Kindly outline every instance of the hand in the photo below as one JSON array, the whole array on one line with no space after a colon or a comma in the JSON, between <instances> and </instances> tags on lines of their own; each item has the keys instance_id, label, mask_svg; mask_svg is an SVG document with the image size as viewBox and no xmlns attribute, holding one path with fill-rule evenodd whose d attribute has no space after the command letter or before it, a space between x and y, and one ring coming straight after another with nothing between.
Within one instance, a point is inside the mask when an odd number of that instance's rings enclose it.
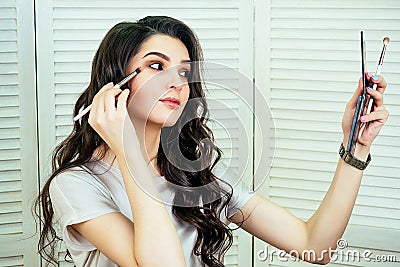
<instances>
[{"instance_id":1,"label":"hand","mask_svg":"<svg viewBox=\"0 0 400 267\"><path fill-rule=\"evenodd\" d=\"M90 112L88 121L90 125L100 136L107 144L116 155L123 155L123 133L129 130L129 137L137 139L135 130L127 112L127 101L129 94L129 89L123 90L113 87L113 83L109 83L102 87L95 96L92 102L92 107ZM117 107L115 105L115 100L118 95ZM125 123L129 123L129 125L124 125Z\"/></svg>"},{"instance_id":2,"label":"hand","mask_svg":"<svg viewBox=\"0 0 400 267\"><path fill-rule=\"evenodd\" d=\"M377 90L374 91L367 89L367 94L371 96L374 101L373 108L371 113L363 116L360 119L362 123L362 126L359 132L356 148L361 146L367 148L368 152L373 141L376 137L383 126L386 122L389 115L383 104L383 94L386 88L387 84L382 76L378 76L378 80L374 80L370 74L367 74L367 79L372 83L377 84ZM352 123L353 118L358 96L362 93L362 79L360 78L356 92L354 94L346 106L345 112L342 121L342 128L344 136L343 144L346 147L348 141Z\"/></svg>"}]
</instances>

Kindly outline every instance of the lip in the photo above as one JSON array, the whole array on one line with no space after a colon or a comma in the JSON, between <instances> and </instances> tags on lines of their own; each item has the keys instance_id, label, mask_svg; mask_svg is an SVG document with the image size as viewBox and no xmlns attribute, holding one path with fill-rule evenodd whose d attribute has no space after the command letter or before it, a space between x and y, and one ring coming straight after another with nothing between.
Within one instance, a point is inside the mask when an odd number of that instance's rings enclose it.
<instances>
[{"instance_id":1,"label":"lip","mask_svg":"<svg viewBox=\"0 0 400 267\"><path fill-rule=\"evenodd\" d=\"M174 108L179 107L181 103L179 99L174 97L167 97L160 100L160 101L169 107Z\"/></svg>"}]
</instances>

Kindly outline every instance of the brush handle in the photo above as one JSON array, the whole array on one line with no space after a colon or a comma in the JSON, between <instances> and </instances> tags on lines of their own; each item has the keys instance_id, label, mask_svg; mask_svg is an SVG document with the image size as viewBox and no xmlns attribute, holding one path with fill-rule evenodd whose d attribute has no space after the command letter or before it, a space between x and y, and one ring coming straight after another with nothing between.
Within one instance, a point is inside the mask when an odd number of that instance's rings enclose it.
<instances>
[{"instance_id":1,"label":"brush handle","mask_svg":"<svg viewBox=\"0 0 400 267\"><path fill-rule=\"evenodd\" d=\"M73 116L73 121L77 121L78 120L88 113L91 109L92 104L91 104L88 106L80 112L74 117ZM119 89L121 85L117 84L112 88L116 88ZM121 94L119 92L116 96L115 94L115 98L119 98L117 97Z\"/></svg>"},{"instance_id":2,"label":"brush handle","mask_svg":"<svg viewBox=\"0 0 400 267\"><path fill-rule=\"evenodd\" d=\"M371 110L372 111L373 100L371 97L369 100L367 109L366 114L370 114ZM380 75L382 69L382 65L378 65L377 68L375 75L376 77L376 75ZM375 90L377 89L377 84L374 84L372 89Z\"/></svg>"},{"instance_id":3,"label":"brush handle","mask_svg":"<svg viewBox=\"0 0 400 267\"><path fill-rule=\"evenodd\" d=\"M122 80L113 87L118 89L133 78L138 74L141 72L141 67L138 67L137 69L128 75ZM91 109L91 104L83 110L73 118L73 121L77 121L78 120L88 113ZM117 99L120 93L115 96L116 100Z\"/></svg>"},{"instance_id":4,"label":"brush handle","mask_svg":"<svg viewBox=\"0 0 400 267\"><path fill-rule=\"evenodd\" d=\"M92 104L91 106L91 104L84 109L78 114L74 117L73 116L73 121L77 121L78 120L88 113L91 109Z\"/></svg>"}]
</instances>

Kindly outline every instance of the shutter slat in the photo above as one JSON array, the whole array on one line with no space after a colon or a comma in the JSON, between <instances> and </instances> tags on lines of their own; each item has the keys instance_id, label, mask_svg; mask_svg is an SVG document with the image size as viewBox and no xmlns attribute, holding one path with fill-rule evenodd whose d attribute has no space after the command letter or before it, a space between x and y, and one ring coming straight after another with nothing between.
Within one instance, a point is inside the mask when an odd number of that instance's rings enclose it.
<instances>
[{"instance_id":1,"label":"shutter slat","mask_svg":"<svg viewBox=\"0 0 400 267\"><path fill-rule=\"evenodd\" d=\"M385 9L385 12L376 12L375 8L367 7L358 7L356 12L352 9L347 9L343 7L334 8L330 8L328 12L323 12L327 10L324 8L315 8L307 9L306 12L300 12L299 8L276 8L272 9L271 16L272 19L278 18L289 19L291 20L296 19L317 19L318 21L322 20L331 19L362 20L369 17L373 17L376 20L385 20L398 18L400 7L396 8Z\"/></svg>"},{"instance_id":2,"label":"shutter slat","mask_svg":"<svg viewBox=\"0 0 400 267\"><path fill-rule=\"evenodd\" d=\"M15 223L4 223L4 224L0 222L0 234L3 235L19 234L22 233L22 224L21 222Z\"/></svg>"},{"instance_id":3,"label":"shutter slat","mask_svg":"<svg viewBox=\"0 0 400 267\"><path fill-rule=\"evenodd\" d=\"M105 9L100 7L96 8L78 8L68 6L70 7L57 8L56 6L54 9L54 18L57 19L95 19L102 18L113 19L117 19L121 21L127 20L123 18L139 18L143 16L143 12L147 10L140 10L140 7L131 8L121 7L117 7L115 6L111 9ZM238 17L237 9L222 8L218 9L209 9L205 8L193 10L187 9L185 13L180 9L172 9L164 8L158 11L173 17L178 17L182 20L199 19L204 18L204 12L207 12L208 17L237 19ZM152 11L157 13L157 10Z\"/></svg>"},{"instance_id":4,"label":"shutter slat","mask_svg":"<svg viewBox=\"0 0 400 267\"><path fill-rule=\"evenodd\" d=\"M0 42L5 41L16 41L17 39L16 32L12 30L0 30ZM0 15L0 16L4 17L1 14ZM0 10L1 12L1 8ZM2 59L1 61L3 61Z\"/></svg>"},{"instance_id":5,"label":"shutter slat","mask_svg":"<svg viewBox=\"0 0 400 267\"><path fill-rule=\"evenodd\" d=\"M0 203L0 209L2 212L3 213L12 213L21 212L22 210L22 203L20 202L9 202L5 203Z\"/></svg>"},{"instance_id":6,"label":"shutter slat","mask_svg":"<svg viewBox=\"0 0 400 267\"><path fill-rule=\"evenodd\" d=\"M17 44L15 42L11 41L4 41L0 42L0 53L13 53L17 52ZM5 68L6 69L2 63L0 70L2 74Z\"/></svg>"},{"instance_id":7,"label":"shutter slat","mask_svg":"<svg viewBox=\"0 0 400 267\"><path fill-rule=\"evenodd\" d=\"M2 160L0 166L0 172L3 171L11 171L20 170L20 160Z\"/></svg>"},{"instance_id":8,"label":"shutter slat","mask_svg":"<svg viewBox=\"0 0 400 267\"><path fill-rule=\"evenodd\" d=\"M9 181L15 181L20 180L21 174L22 173L18 170L16 170L14 171L0 172L0 182Z\"/></svg>"},{"instance_id":9,"label":"shutter slat","mask_svg":"<svg viewBox=\"0 0 400 267\"><path fill-rule=\"evenodd\" d=\"M0 117L0 129L6 128L4 129L11 128L15 128L19 126L19 118L17 117Z\"/></svg>"},{"instance_id":10,"label":"shutter slat","mask_svg":"<svg viewBox=\"0 0 400 267\"><path fill-rule=\"evenodd\" d=\"M14 256L16 255L8 255L5 257L0 257L0 266L7 266L20 267L24 266L23 257L22 255Z\"/></svg>"},{"instance_id":11,"label":"shutter slat","mask_svg":"<svg viewBox=\"0 0 400 267\"><path fill-rule=\"evenodd\" d=\"M21 192L19 191L13 191L11 192L6 192L0 193L0 203L3 203L16 202L21 200Z\"/></svg>"},{"instance_id":12,"label":"shutter slat","mask_svg":"<svg viewBox=\"0 0 400 267\"><path fill-rule=\"evenodd\" d=\"M201 9L205 6L208 8L222 8L226 7L226 2L221 0L213 1L202 1L202 3L198 3L197 1L186 1L184 6L182 6L182 2L178 0L171 0L167 3L162 1L157 1L151 2L142 0L140 1L135 1L136 8L150 9L153 8L160 8L164 9L174 7L178 8L181 7L184 9ZM80 7L101 8L110 8L114 9L118 6L122 7L127 6L131 6L132 2L128 0L119 0L111 2L104 0L98 0L94 2L90 1L85 1L85 2L73 0L74 1L56 0L54 2L54 6L57 7L67 8L73 6L76 8ZM236 0L230 2L231 6L236 6L239 2Z\"/></svg>"},{"instance_id":13,"label":"shutter slat","mask_svg":"<svg viewBox=\"0 0 400 267\"><path fill-rule=\"evenodd\" d=\"M271 0L271 7L274 8L283 7L292 8L294 7L305 10L319 8L324 8L326 14L330 9L334 8L349 9L353 9L354 12L358 12L360 6L358 2L349 1L341 0L337 0L326 2L316 2L313 0L304 0L300 2L294 2L291 0ZM398 8L400 7L398 0L385 0L385 5L381 5L375 1L371 0L364 0L363 3L363 8L379 9Z\"/></svg>"},{"instance_id":14,"label":"shutter slat","mask_svg":"<svg viewBox=\"0 0 400 267\"><path fill-rule=\"evenodd\" d=\"M0 106L3 107L18 107L18 105L19 101L18 96L6 96L2 95L1 97L0 95Z\"/></svg>"},{"instance_id":15,"label":"shutter slat","mask_svg":"<svg viewBox=\"0 0 400 267\"><path fill-rule=\"evenodd\" d=\"M0 150L0 161L5 160L16 160L20 158L21 156L19 152L19 150L2 150L4 149Z\"/></svg>"},{"instance_id":16,"label":"shutter slat","mask_svg":"<svg viewBox=\"0 0 400 267\"><path fill-rule=\"evenodd\" d=\"M324 20L308 18L302 19L282 19L278 18L276 19L272 19L271 22L272 27L277 28L295 29L299 30L306 29L313 29L315 28L331 30L330 29L356 30L363 29L367 30L371 29L384 31L389 30L393 31L399 29L400 25L400 22L396 20L384 19L376 19L372 20L365 18L366 19L341 20L329 18Z\"/></svg>"},{"instance_id":17,"label":"shutter slat","mask_svg":"<svg viewBox=\"0 0 400 267\"><path fill-rule=\"evenodd\" d=\"M17 117L19 115L19 111L18 107L0 107L0 118L15 117ZM0 133L0 137L1 135L3 133Z\"/></svg>"}]
</instances>

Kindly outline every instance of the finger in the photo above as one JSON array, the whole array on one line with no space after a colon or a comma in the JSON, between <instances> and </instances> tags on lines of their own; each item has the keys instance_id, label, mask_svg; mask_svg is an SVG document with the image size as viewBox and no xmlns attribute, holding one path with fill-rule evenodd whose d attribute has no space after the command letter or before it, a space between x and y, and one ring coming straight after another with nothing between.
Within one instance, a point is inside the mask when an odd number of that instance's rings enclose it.
<instances>
[{"instance_id":1,"label":"finger","mask_svg":"<svg viewBox=\"0 0 400 267\"><path fill-rule=\"evenodd\" d=\"M383 95L380 91L371 89L372 88L368 88L367 93L369 95L373 98L374 104L377 108L381 106L383 106Z\"/></svg>"},{"instance_id":2,"label":"finger","mask_svg":"<svg viewBox=\"0 0 400 267\"><path fill-rule=\"evenodd\" d=\"M101 96L101 94L97 93L93 99L92 101L91 108L89 116L89 124L92 125L97 123L101 115L104 111L104 101Z\"/></svg>"},{"instance_id":3,"label":"finger","mask_svg":"<svg viewBox=\"0 0 400 267\"><path fill-rule=\"evenodd\" d=\"M372 83L377 85L377 90L383 94L387 86L387 83L383 77L379 75L374 75L368 80Z\"/></svg>"},{"instance_id":4,"label":"finger","mask_svg":"<svg viewBox=\"0 0 400 267\"><path fill-rule=\"evenodd\" d=\"M117 110L126 110L127 104L127 100L129 96L130 90L128 89L124 89L120 95L119 94L117 105Z\"/></svg>"},{"instance_id":5,"label":"finger","mask_svg":"<svg viewBox=\"0 0 400 267\"><path fill-rule=\"evenodd\" d=\"M103 93L112 88L113 88L113 82L109 82L109 83L103 86L97 93L94 97L92 101L92 108L91 108L93 111L93 108L97 111L101 111L103 112L105 111L104 100L101 100L102 96ZM94 105L96 107L93 107ZM93 113L95 113L94 111Z\"/></svg>"},{"instance_id":6,"label":"finger","mask_svg":"<svg viewBox=\"0 0 400 267\"><path fill-rule=\"evenodd\" d=\"M94 97L92 101L91 108L89 115L88 121L90 125L96 127L95 125L100 121L101 121L102 115L104 113L105 109L103 95L104 92L112 88L114 83L110 82L102 87L97 93Z\"/></svg>"},{"instance_id":7,"label":"finger","mask_svg":"<svg viewBox=\"0 0 400 267\"><path fill-rule=\"evenodd\" d=\"M363 89L362 82L362 78L360 78L358 82L358 84L357 88L352 97L348 103L348 105L352 108L354 108L356 106L359 95L361 94Z\"/></svg>"},{"instance_id":8,"label":"finger","mask_svg":"<svg viewBox=\"0 0 400 267\"><path fill-rule=\"evenodd\" d=\"M93 105L93 102L96 102L97 109L99 112L103 112L106 110L105 99L105 93L106 93L113 88L113 83L111 82L102 87L95 96L92 103Z\"/></svg>"},{"instance_id":9,"label":"finger","mask_svg":"<svg viewBox=\"0 0 400 267\"><path fill-rule=\"evenodd\" d=\"M385 122L387 119L389 115L388 111L386 109L382 109L384 110L375 111L369 114L365 115L360 118L361 122L365 122L363 123L374 121L378 121Z\"/></svg>"},{"instance_id":10,"label":"finger","mask_svg":"<svg viewBox=\"0 0 400 267\"><path fill-rule=\"evenodd\" d=\"M104 92L104 99L105 111L110 110L114 110L116 109L115 102L117 96L122 92L120 89L116 88L112 88Z\"/></svg>"}]
</instances>

